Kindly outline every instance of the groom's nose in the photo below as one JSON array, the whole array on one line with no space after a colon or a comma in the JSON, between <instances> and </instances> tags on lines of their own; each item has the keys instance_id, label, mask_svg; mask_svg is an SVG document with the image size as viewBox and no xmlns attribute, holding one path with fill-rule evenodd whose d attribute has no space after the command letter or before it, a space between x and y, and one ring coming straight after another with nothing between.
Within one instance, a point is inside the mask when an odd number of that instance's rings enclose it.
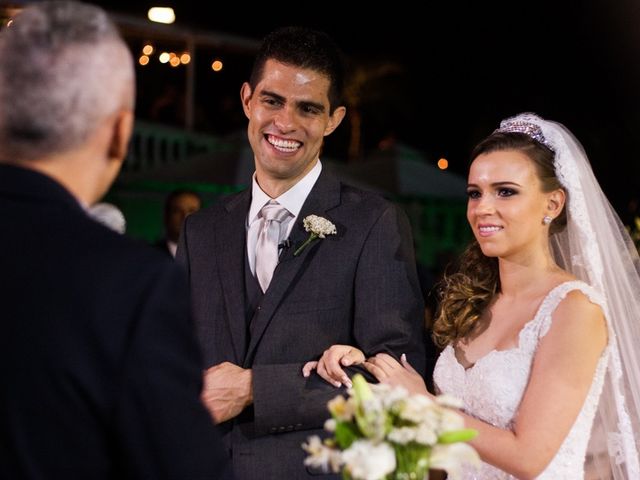
<instances>
[{"instance_id":1,"label":"groom's nose","mask_svg":"<svg viewBox=\"0 0 640 480\"><path fill-rule=\"evenodd\" d=\"M288 133L295 130L296 126L296 115L295 108L291 106L286 105L275 114L274 123L280 132L284 133Z\"/></svg>"}]
</instances>

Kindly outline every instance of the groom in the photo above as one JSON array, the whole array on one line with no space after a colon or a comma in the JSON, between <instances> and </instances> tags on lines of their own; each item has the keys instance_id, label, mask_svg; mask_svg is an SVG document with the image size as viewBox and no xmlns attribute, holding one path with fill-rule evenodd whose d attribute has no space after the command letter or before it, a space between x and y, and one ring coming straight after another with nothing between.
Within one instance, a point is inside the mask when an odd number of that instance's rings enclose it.
<instances>
[{"instance_id":1,"label":"groom","mask_svg":"<svg viewBox=\"0 0 640 480\"><path fill-rule=\"evenodd\" d=\"M301 443L321 428L328 416L326 402L340 392L315 375L305 379L300 370L306 361L316 359L333 344L355 344L369 356L382 351L398 356L405 352L418 371L425 369L421 325L423 309L415 268L410 229L406 217L394 205L376 195L344 185L324 171L319 156L324 137L336 130L347 112L341 101L343 74L339 50L325 34L301 28L283 28L268 35L257 56L249 82L242 85L241 100L248 122L248 137L255 156L255 172L251 188L186 218L176 258L188 269L197 330L207 365L203 398L214 418L221 424L237 478L308 478ZM320 223L336 230L303 246L308 236L302 221L310 215L319 216Z\"/></svg>"}]
</instances>

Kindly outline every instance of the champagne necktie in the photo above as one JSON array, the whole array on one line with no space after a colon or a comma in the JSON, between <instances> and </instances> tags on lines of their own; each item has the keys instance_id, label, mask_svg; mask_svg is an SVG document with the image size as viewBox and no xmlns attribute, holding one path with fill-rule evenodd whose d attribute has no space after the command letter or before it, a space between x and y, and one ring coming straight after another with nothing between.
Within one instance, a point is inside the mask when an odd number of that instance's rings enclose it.
<instances>
[{"instance_id":1,"label":"champagne necktie","mask_svg":"<svg viewBox=\"0 0 640 480\"><path fill-rule=\"evenodd\" d=\"M270 202L263 207L260 212L262 219L261 226L256 245L256 260L255 264L256 270L256 276L261 287L264 293L266 291L272 278L276 266L278 262L278 245L280 240L282 223L289 215L288 210L277 203Z\"/></svg>"}]
</instances>

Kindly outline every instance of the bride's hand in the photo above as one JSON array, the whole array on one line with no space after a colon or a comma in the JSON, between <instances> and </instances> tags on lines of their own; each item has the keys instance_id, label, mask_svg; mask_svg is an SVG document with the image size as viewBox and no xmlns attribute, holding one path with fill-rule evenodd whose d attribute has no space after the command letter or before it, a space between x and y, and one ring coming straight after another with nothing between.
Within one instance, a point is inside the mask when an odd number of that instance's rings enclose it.
<instances>
[{"instance_id":1,"label":"bride's hand","mask_svg":"<svg viewBox=\"0 0 640 480\"><path fill-rule=\"evenodd\" d=\"M408 363L405 353L401 355L401 363L387 353L380 353L373 357L367 360L364 364L368 371L374 375L381 383L386 383L395 386L401 386L408 390L410 394L421 394L431 396L427 389L423 377Z\"/></svg>"},{"instance_id":2,"label":"bride's hand","mask_svg":"<svg viewBox=\"0 0 640 480\"><path fill-rule=\"evenodd\" d=\"M325 351L319 361L310 361L305 364L302 371L304 377L308 377L315 368L318 374L326 381L336 387L340 387L343 384L350 389L352 385L350 379L341 367L363 363L365 359L363 352L357 348L347 345L334 345Z\"/></svg>"}]
</instances>

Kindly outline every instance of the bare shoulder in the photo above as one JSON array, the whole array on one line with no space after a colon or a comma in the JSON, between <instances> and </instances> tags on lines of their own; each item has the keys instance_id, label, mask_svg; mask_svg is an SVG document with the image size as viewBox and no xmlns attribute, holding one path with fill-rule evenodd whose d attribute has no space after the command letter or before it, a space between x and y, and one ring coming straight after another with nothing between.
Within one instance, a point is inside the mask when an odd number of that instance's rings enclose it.
<instances>
[{"instance_id":1,"label":"bare shoulder","mask_svg":"<svg viewBox=\"0 0 640 480\"><path fill-rule=\"evenodd\" d=\"M568 292L563 300L559 304L556 310L556 315L566 315L581 314L584 316L604 320L604 314L600 305L592 300L588 294L579 289L575 289Z\"/></svg>"},{"instance_id":2,"label":"bare shoulder","mask_svg":"<svg viewBox=\"0 0 640 480\"><path fill-rule=\"evenodd\" d=\"M600 305L594 302L587 294L580 290L576 289L568 292L565 298L561 301L553 314L553 324L552 329L559 333L565 333L580 337L587 336L592 336L596 338L606 338L606 324L603 310Z\"/></svg>"}]
</instances>

